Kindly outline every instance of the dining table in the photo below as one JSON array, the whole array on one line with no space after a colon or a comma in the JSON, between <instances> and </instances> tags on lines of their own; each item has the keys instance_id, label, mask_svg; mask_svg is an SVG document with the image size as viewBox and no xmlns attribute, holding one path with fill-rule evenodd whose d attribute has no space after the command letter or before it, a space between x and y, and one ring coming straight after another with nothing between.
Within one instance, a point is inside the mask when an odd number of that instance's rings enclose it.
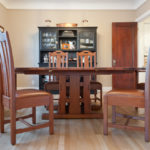
<instances>
[{"instance_id":1,"label":"dining table","mask_svg":"<svg viewBox=\"0 0 150 150\"><path fill-rule=\"evenodd\" d=\"M29 67L27 68L24 67L20 68L15 68L16 78L17 81L17 76L18 74L37 75L55 75L59 76L59 92L58 111L54 114L54 118L69 119L71 118L76 119L83 119L88 118L92 119L97 118L101 118L102 120L103 116L102 109L101 110L93 111L90 96L90 84L91 76L94 75L109 75L116 74L129 73L129 74L134 72L137 80L138 82L138 73L141 72L145 72L145 68L123 67L104 67L84 68L71 67L65 68L58 68L38 67ZM43 119L48 119L48 113L43 113L42 118ZM66 94L66 87L69 87L69 96L67 95ZM81 86L83 91L83 95L81 98L80 89L81 91ZM68 111L66 111L66 104L70 104L68 106Z\"/></svg>"}]
</instances>

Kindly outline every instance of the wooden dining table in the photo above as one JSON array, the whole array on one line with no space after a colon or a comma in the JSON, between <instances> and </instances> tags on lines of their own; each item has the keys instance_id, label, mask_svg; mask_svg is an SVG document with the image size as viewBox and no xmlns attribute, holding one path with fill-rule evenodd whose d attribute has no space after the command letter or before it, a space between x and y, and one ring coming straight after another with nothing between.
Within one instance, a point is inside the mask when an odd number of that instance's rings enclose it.
<instances>
[{"instance_id":1,"label":"wooden dining table","mask_svg":"<svg viewBox=\"0 0 150 150\"><path fill-rule=\"evenodd\" d=\"M138 76L138 72L144 72L146 68L129 68L117 67L119 68L113 67L105 67L85 68L75 68L70 67L66 68L48 68L40 67L38 68L17 68L15 69L16 75L17 77L17 74L40 75L55 75L59 76L59 94L60 94L59 98L58 107L58 112L54 114L55 119L56 118L68 118L66 119L73 118L103 118L103 114L102 111L92 111L92 106L90 98L90 83L91 75L109 75L114 74L131 73L135 73L136 79ZM44 112L42 118L44 119L48 119L48 114ZM66 96L66 87L69 87L69 96ZM70 104L69 105L69 109L66 113L66 103ZM83 90L83 95L81 98L80 92L81 86ZM82 109L81 108L81 104L83 104ZM68 79L69 76L69 81ZM82 76L82 81L81 79Z\"/></svg>"}]
</instances>

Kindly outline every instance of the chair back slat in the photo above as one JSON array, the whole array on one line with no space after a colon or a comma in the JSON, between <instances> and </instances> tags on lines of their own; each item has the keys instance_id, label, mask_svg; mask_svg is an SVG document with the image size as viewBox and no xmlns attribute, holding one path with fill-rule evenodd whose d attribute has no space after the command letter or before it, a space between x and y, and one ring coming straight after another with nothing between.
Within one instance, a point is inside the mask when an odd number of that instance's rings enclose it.
<instances>
[{"instance_id":1,"label":"chair back slat","mask_svg":"<svg viewBox=\"0 0 150 150\"><path fill-rule=\"evenodd\" d=\"M0 73L2 73L2 81L4 82L3 85L3 94L7 96L9 96L9 87L8 83L9 77L8 68L7 59L8 61L8 56L5 49L7 49L6 46L5 42L1 42L0 44L1 44L0 48L1 54L1 58L0 56L1 62L1 69L4 71Z\"/></svg>"},{"instance_id":2,"label":"chair back slat","mask_svg":"<svg viewBox=\"0 0 150 150\"><path fill-rule=\"evenodd\" d=\"M68 53L67 53L60 51L56 51L54 52L49 52L49 67L53 67L60 68L68 67Z\"/></svg>"},{"instance_id":3,"label":"chair back slat","mask_svg":"<svg viewBox=\"0 0 150 150\"><path fill-rule=\"evenodd\" d=\"M80 52L77 52L77 67L79 67L84 68L82 67L87 68L92 68L96 66L96 52L84 51Z\"/></svg>"},{"instance_id":4,"label":"chair back slat","mask_svg":"<svg viewBox=\"0 0 150 150\"><path fill-rule=\"evenodd\" d=\"M68 67L68 53L67 53L60 51L56 51L54 52L49 52L49 67L52 68L63 68ZM56 76L50 75L49 77L49 81L53 81L51 82L55 81L58 81L58 79L59 81L58 76Z\"/></svg>"},{"instance_id":5,"label":"chair back slat","mask_svg":"<svg viewBox=\"0 0 150 150\"><path fill-rule=\"evenodd\" d=\"M13 59L11 46L10 43L9 36L7 31L5 32L1 32L0 30L0 66L1 72L0 70L1 76L1 84L0 82L2 89L2 95L8 96L9 97L13 97L11 98L15 97L15 78L14 63Z\"/></svg>"}]
</instances>

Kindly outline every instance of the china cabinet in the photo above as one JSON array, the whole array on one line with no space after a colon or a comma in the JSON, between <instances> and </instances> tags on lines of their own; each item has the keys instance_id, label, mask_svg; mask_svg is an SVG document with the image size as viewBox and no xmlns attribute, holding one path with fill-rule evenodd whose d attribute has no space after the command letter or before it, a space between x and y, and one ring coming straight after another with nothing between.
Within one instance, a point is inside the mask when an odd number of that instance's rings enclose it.
<instances>
[{"instance_id":1,"label":"china cabinet","mask_svg":"<svg viewBox=\"0 0 150 150\"><path fill-rule=\"evenodd\" d=\"M49 52L53 52L57 50L68 52L68 66L71 67L76 67L77 65L76 51L77 52L81 52L79 51L87 50L95 52L97 51L97 46L96 48L97 42L96 44L97 38L97 27L38 27L39 29L39 67L48 67L48 60L49 62L48 54ZM45 82L47 82L47 80L48 78L44 76L40 76L39 79L39 88L42 89Z\"/></svg>"}]
</instances>

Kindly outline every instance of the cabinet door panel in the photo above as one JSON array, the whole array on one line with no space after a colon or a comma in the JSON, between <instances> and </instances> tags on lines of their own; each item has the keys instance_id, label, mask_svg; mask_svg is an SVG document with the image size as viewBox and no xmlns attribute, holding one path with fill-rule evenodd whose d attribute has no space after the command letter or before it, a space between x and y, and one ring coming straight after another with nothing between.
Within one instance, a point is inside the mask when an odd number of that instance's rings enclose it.
<instances>
[{"instance_id":1,"label":"cabinet door panel","mask_svg":"<svg viewBox=\"0 0 150 150\"><path fill-rule=\"evenodd\" d=\"M44 31L44 29L40 31L40 49L43 50L53 50L58 49L58 41L57 37L59 37L57 35L57 33L58 35L57 30L50 30L46 29L48 30L45 29Z\"/></svg>"},{"instance_id":2,"label":"cabinet door panel","mask_svg":"<svg viewBox=\"0 0 150 150\"><path fill-rule=\"evenodd\" d=\"M96 31L94 30L87 30L81 29L83 30L79 30L78 37L78 49L83 50L96 50Z\"/></svg>"}]
</instances>

